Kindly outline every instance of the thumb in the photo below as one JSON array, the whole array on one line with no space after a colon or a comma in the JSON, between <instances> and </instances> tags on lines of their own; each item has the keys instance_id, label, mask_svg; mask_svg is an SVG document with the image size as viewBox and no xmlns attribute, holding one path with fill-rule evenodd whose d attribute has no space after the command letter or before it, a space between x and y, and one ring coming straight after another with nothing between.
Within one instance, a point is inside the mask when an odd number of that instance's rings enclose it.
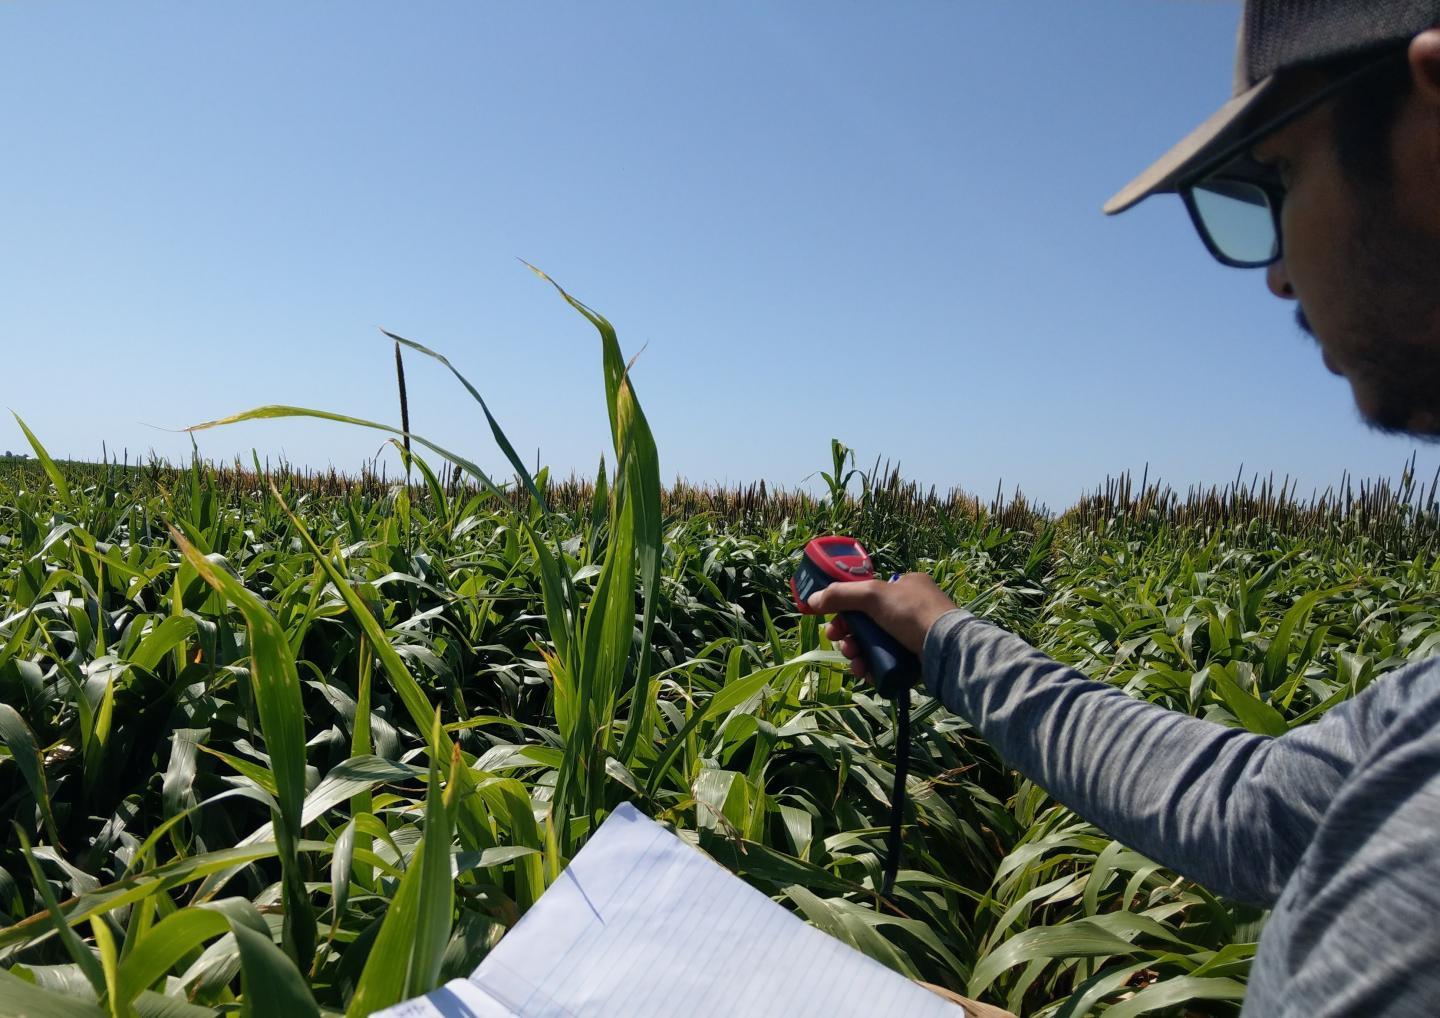
<instances>
[{"instance_id":1,"label":"thumb","mask_svg":"<svg viewBox=\"0 0 1440 1018\"><path fill-rule=\"evenodd\" d=\"M807 601L807 606L816 613L828 615L851 611L865 612L875 601L879 590L886 585L876 580L852 582L840 582L834 583L812 595Z\"/></svg>"}]
</instances>

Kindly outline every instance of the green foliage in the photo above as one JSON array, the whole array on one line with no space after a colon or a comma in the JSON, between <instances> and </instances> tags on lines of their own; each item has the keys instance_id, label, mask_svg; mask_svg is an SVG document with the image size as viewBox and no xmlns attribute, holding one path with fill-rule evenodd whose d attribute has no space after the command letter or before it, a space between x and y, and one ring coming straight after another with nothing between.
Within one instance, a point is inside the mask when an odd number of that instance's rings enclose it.
<instances>
[{"instance_id":1,"label":"green foliage","mask_svg":"<svg viewBox=\"0 0 1440 1018\"><path fill-rule=\"evenodd\" d=\"M894 745L886 703L852 681L812 620L793 613L786 586L794 555L813 533L845 530L865 539L884 568L925 568L955 597L1086 673L1176 710L1272 735L1310 721L1398 666L1440 650L1440 588L1434 503L1371 490L1302 507L1261 486L1179 500L1113 487L1057 519L1023 502L921 493L887 469L858 470L844 445L833 443L824 496L661 488L658 452L611 324L561 291L599 333L613 468L582 484L529 473L476 389L441 355L389 333L390 341L440 361L472 394L516 477L510 485L414 435L414 443L450 460L449 471L406 453L418 485L233 468L56 464L26 429L37 460L0 467L0 798L15 825L0 846L0 1014L362 1014L470 970L547 887L604 816L628 798L811 922L906 975L982 995L1029 1015L1234 1013L1264 916L1213 897L1092 829L1010 770L953 715L917 692L905 858L892 907L878 900ZM399 431L326 411L267 406L226 420L297 416Z\"/></svg>"}]
</instances>

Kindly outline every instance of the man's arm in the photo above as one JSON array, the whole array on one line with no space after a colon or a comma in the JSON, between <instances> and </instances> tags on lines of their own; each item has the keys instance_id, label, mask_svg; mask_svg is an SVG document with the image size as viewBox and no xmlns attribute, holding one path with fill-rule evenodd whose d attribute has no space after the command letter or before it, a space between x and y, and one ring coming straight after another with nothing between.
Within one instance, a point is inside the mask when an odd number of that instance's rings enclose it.
<instances>
[{"instance_id":1,"label":"man's arm","mask_svg":"<svg viewBox=\"0 0 1440 1018\"><path fill-rule=\"evenodd\" d=\"M923 643L926 687L953 711L967 719L1005 760L1074 811L1125 844L1227 897L1272 906L1314 835L1319 819L1374 736L1392 716L1397 684L1387 681L1327 713L1322 720L1274 739L1190 717L1136 699L1048 658L1015 636L957 608L936 620Z\"/></svg>"}]
</instances>

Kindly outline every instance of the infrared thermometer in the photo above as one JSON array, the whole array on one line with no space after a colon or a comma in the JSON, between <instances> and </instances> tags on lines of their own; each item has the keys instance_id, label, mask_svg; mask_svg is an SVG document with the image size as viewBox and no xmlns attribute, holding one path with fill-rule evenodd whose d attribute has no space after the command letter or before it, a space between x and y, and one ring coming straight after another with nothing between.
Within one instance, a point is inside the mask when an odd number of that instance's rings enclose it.
<instances>
[{"instance_id":1,"label":"infrared thermometer","mask_svg":"<svg viewBox=\"0 0 1440 1018\"><path fill-rule=\"evenodd\" d=\"M797 609L803 614L815 614L806 604L810 596L833 583L867 581L875 578L873 564L868 554L858 541L844 536L825 536L813 539L805 547L798 570L791 580L791 588ZM857 643L878 691L888 698L897 698L920 678L920 665L917 657L876 624L869 616L856 612L842 612L843 617Z\"/></svg>"}]
</instances>

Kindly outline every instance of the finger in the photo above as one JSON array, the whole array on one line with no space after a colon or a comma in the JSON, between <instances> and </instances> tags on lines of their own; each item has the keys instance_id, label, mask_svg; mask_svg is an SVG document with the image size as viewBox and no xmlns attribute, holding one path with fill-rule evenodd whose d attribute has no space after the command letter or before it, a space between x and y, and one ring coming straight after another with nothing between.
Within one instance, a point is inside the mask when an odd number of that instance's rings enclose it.
<instances>
[{"instance_id":1,"label":"finger","mask_svg":"<svg viewBox=\"0 0 1440 1018\"><path fill-rule=\"evenodd\" d=\"M826 626L825 632L827 637L833 644L851 634L848 623L839 616L835 616Z\"/></svg>"},{"instance_id":2,"label":"finger","mask_svg":"<svg viewBox=\"0 0 1440 1018\"><path fill-rule=\"evenodd\" d=\"M813 595L807 602L807 606L817 613L829 615L845 611L863 611L876 595L886 584L873 580L868 581L834 583Z\"/></svg>"},{"instance_id":3,"label":"finger","mask_svg":"<svg viewBox=\"0 0 1440 1018\"><path fill-rule=\"evenodd\" d=\"M846 631L840 631L832 624L826 627L826 636L833 648L849 658L855 657L859 651L858 645L852 636Z\"/></svg>"}]
</instances>

